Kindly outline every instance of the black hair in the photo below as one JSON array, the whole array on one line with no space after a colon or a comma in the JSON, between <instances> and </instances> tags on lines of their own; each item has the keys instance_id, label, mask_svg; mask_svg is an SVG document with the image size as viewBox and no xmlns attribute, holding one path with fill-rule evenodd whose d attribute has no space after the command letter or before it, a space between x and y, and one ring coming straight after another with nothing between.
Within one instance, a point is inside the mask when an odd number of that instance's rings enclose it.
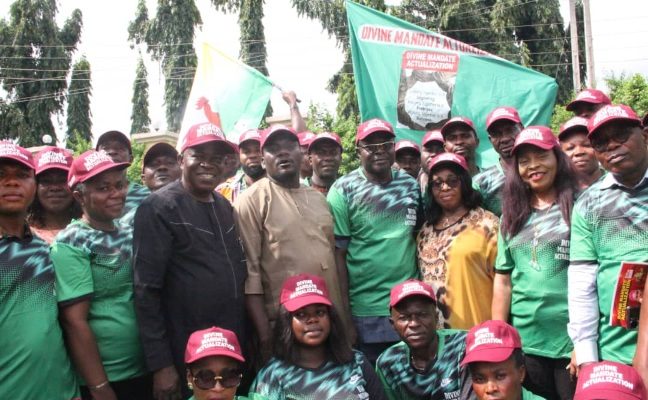
<instances>
[{"instance_id":1,"label":"black hair","mask_svg":"<svg viewBox=\"0 0 648 400\"><path fill-rule=\"evenodd\" d=\"M500 229L503 235L509 238L518 234L530 216L532 211L531 203L532 199L532 192L529 186L522 180L518 170L518 155L515 154L513 170L507 174L503 190L502 209L503 210ZM577 178L570 161L566 155L559 147L555 146L552 150L557 160L557 168L553 186L556 191L556 202L559 206L565 222L570 225L572 208L577 191Z\"/></svg>"},{"instance_id":2,"label":"black hair","mask_svg":"<svg viewBox=\"0 0 648 400\"><path fill-rule=\"evenodd\" d=\"M426 218L426 222L431 225L435 224L439 219L442 213L442 208L434 199L432 188L432 176L434 172L440 169L447 168L451 170L459 179L462 198L462 203L470 210L480 207L482 203L482 197L480 193L472 187L472 179L468 171L465 170L459 166L452 163L447 163L436 167L428 174L429 178L427 188L427 193L429 198L429 202L425 210Z\"/></svg>"},{"instance_id":3,"label":"black hair","mask_svg":"<svg viewBox=\"0 0 648 400\"><path fill-rule=\"evenodd\" d=\"M38 228L44 227L45 221L45 211L38 197L38 192L36 192L34 199L28 209L27 223ZM80 218L82 215L82 210L78 202L73 197L72 200L73 200L69 207L66 210L62 211L70 216L71 220ZM38 184L39 178L37 175L36 178L37 186Z\"/></svg>"},{"instance_id":4,"label":"black hair","mask_svg":"<svg viewBox=\"0 0 648 400\"><path fill-rule=\"evenodd\" d=\"M275 357L297 365L298 359L297 342L292 329L292 314L281 304L275 326L274 343ZM353 351L349 340L345 333L341 319L333 307L328 307L331 329L328 337L325 342L326 350L332 359L338 364L345 364L353 361Z\"/></svg>"}]
</instances>

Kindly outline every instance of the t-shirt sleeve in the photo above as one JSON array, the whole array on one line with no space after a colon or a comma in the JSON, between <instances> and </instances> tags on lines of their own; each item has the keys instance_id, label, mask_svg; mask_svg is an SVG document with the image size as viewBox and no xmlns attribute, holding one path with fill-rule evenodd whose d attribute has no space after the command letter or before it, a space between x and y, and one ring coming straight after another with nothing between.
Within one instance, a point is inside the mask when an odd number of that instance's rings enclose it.
<instances>
[{"instance_id":1,"label":"t-shirt sleeve","mask_svg":"<svg viewBox=\"0 0 648 400\"><path fill-rule=\"evenodd\" d=\"M381 378L380 380L367 358L363 355L362 357L361 368L366 385L365 389L371 400L377 399L381 400L388 399L385 392L383 383Z\"/></svg>"},{"instance_id":2,"label":"t-shirt sleeve","mask_svg":"<svg viewBox=\"0 0 648 400\"><path fill-rule=\"evenodd\" d=\"M334 185L330 190L327 196L327 201L334 220L334 233L336 240L336 246L339 247L346 248L346 246L343 247L345 240L348 245L348 241L351 236L351 232L350 225L348 207L345 197L339 186Z\"/></svg>"},{"instance_id":3,"label":"t-shirt sleeve","mask_svg":"<svg viewBox=\"0 0 648 400\"><path fill-rule=\"evenodd\" d=\"M585 262L596 261L598 260L598 256L592 237L592 227L583 216L583 203L578 201L572 213L570 247L570 262Z\"/></svg>"},{"instance_id":4,"label":"t-shirt sleeve","mask_svg":"<svg viewBox=\"0 0 648 400\"><path fill-rule=\"evenodd\" d=\"M382 367L379 360L376 365L376 371L375 369L376 374L380 381L384 392L388 400L398 400L396 393L391 387L386 377L385 372Z\"/></svg>"},{"instance_id":5,"label":"t-shirt sleeve","mask_svg":"<svg viewBox=\"0 0 648 400\"><path fill-rule=\"evenodd\" d=\"M507 240L505 240L501 232L502 231L498 232L497 247L497 253L495 265L495 269L496 273L508 274L511 273L514 267L514 262L512 258Z\"/></svg>"},{"instance_id":6,"label":"t-shirt sleeve","mask_svg":"<svg viewBox=\"0 0 648 400\"><path fill-rule=\"evenodd\" d=\"M260 370L250 387L248 398L251 400L284 400L285 398L281 388L281 383L276 379L276 375L273 371L272 362Z\"/></svg>"},{"instance_id":7,"label":"t-shirt sleeve","mask_svg":"<svg viewBox=\"0 0 648 400\"><path fill-rule=\"evenodd\" d=\"M254 192L255 196L251 196L250 193L243 193L234 204L234 216L236 225L244 247L247 265L247 277L245 285L245 294L264 294L262 279L261 266L262 246L263 242L262 231L263 233L261 204L259 204L257 192Z\"/></svg>"},{"instance_id":8,"label":"t-shirt sleeve","mask_svg":"<svg viewBox=\"0 0 648 400\"><path fill-rule=\"evenodd\" d=\"M89 255L81 249L59 242L55 242L50 249L50 257L53 263L56 277L56 292L58 302L63 304L72 302L77 299L90 296L94 291L94 286Z\"/></svg>"}]
</instances>

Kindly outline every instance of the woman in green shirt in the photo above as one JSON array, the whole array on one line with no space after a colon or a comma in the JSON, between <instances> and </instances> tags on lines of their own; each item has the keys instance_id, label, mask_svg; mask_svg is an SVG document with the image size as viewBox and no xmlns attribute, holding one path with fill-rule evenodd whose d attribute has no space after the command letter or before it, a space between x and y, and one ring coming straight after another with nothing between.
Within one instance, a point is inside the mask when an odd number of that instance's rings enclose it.
<instances>
[{"instance_id":1,"label":"woman in green shirt","mask_svg":"<svg viewBox=\"0 0 648 400\"><path fill-rule=\"evenodd\" d=\"M559 399L572 399L575 388L575 384L566 368L570 362L570 356L573 346L567 332L567 273L569 261L570 218L577 186L575 175L568 158L560 149L558 142L549 128L541 126L532 126L523 130L516 139L513 149L514 169L507 177L503 194L503 212L498 241L498 251L495 270L492 310L493 319L508 321L518 330L522 339L527 373L524 382L525 387L536 394L546 398Z\"/></svg>"}]
</instances>

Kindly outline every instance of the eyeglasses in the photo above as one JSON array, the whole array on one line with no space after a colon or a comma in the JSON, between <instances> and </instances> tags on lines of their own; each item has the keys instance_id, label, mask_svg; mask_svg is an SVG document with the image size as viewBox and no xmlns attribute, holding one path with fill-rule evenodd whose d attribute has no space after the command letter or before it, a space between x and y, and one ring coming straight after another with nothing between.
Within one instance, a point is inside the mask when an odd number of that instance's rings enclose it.
<instances>
[{"instance_id":1,"label":"eyeglasses","mask_svg":"<svg viewBox=\"0 0 648 400\"><path fill-rule=\"evenodd\" d=\"M233 388L240 385L242 378L240 371L224 371L221 376L217 376L213 371L205 369L207 370L201 370L194 374L192 379L195 386L202 390L208 390L213 389L218 382L224 388Z\"/></svg>"},{"instance_id":2,"label":"eyeglasses","mask_svg":"<svg viewBox=\"0 0 648 400\"><path fill-rule=\"evenodd\" d=\"M601 153L607 151L609 145L610 139L619 144L623 144L626 143L631 135L635 131L634 127L630 127L616 131L613 135L603 134L599 134L591 138L591 144L593 148L596 152Z\"/></svg>"},{"instance_id":3,"label":"eyeglasses","mask_svg":"<svg viewBox=\"0 0 648 400\"><path fill-rule=\"evenodd\" d=\"M449 176L446 180L436 179L431 182L432 188L433 190L438 191L442 190L443 186L443 185L447 185L448 187L452 189L456 188L460 185L461 181L458 177L454 176Z\"/></svg>"},{"instance_id":4,"label":"eyeglasses","mask_svg":"<svg viewBox=\"0 0 648 400\"><path fill-rule=\"evenodd\" d=\"M386 152L391 150L394 148L395 142L393 141L389 141L381 143L373 144L359 145L359 147L365 150L370 153L376 153L382 150L382 151Z\"/></svg>"},{"instance_id":5,"label":"eyeglasses","mask_svg":"<svg viewBox=\"0 0 648 400\"><path fill-rule=\"evenodd\" d=\"M521 127L517 124L511 123L501 124L501 126L497 129L493 129L489 130L488 134L492 141L498 142L505 138L512 138L516 137L519 132L521 132Z\"/></svg>"}]
</instances>

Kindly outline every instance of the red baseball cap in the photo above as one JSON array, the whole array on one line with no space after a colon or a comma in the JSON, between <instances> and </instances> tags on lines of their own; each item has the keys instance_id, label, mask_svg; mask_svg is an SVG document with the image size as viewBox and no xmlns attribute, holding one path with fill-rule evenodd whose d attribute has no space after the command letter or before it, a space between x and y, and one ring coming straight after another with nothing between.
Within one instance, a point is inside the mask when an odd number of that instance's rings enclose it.
<instances>
[{"instance_id":1,"label":"red baseball cap","mask_svg":"<svg viewBox=\"0 0 648 400\"><path fill-rule=\"evenodd\" d=\"M646 399L645 387L641 377L633 367L620 363L608 361L603 361L586 365L581 368L579 374L575 393L574 400L586 400L603 399L626 400L639 400Z\"/></svg>"},{"instance_id":2,"label":"red baseball cap","mask_svg":"<svg viewBox=\"0 0 648 400\"><path fill-rule=\"evenodd\" d=\"M486 121L487 132L495 122L502 120L506 120L511 121L515 123L522 123L518 112L515 108L511 107L497 107L488 114Z\"/></svg>"},{"instance_id":3,"label":"red baseball cap","mask_svg":"<svg viewBox=\"0 0 648 400\"><path fill-rule=\"evenodd\" d=\"M299 140L300 146L304 147L308 147L312 141L313 140L314 140L316 136L313 132L309 131L305 131L297 134L297 136Z\"/></svg>"},{"instance_id":4,"label":"red baseball cap","mask_svg":"<svg viewBox=\"0 0 648 400\"><path fill-rule=\"evenodd\" d=\"M312 139L309 144L308 147L309 153L313 145L317 142L326 141L326 140L335 142L342 150L343 148L342 143L340 138L336 133L330 132L322 132Z\"/></svg>"},{"instance_id":5,"label":"red baseball cap","mask_svg":"<svg viewBox=\"0 0 648 400\"><path fill-rule=\"evenodd\" d=\"M443 135L440 130L434 130L426 132L422 140L422 146L424 146L429 143L434 141L438 142L443 145L445 141Z\"/></svg>"},{"instance_id":6,"label":"red baseball cap","mask_svg":"<svg viewBox=\"0 0 648 400\"><path fill-rule=\"evenodd\" d=\"M391 289L389 307L392 308L400 302L405 299L412 296L424 296L436 303L436 297L433 288L428 284L419 280L411 279L398 284Z\"/></svg>"},{"instance_id":7,"label":"red baseball cap","mask_svg":"<svg viewBox=\"0 0 648 400\"><path fill-rule=\"evenodd\" d=\"M36 169L36 175L38 175L45 171L52 169L59 169L68 172L73 161L73 156L71 152L66 149L53 146L47 146L36 154L34 158Z\"/></svg>"},{"instance_id":8,"label":"red baseball cap","mask_svg":"<svg viewBox=\"0 0 648 400\"><path fill-rule=\"evenodd\" d=\"M584 130L587 135L589 129L587 128L588 120L582 117L573 117L560 126L560 129L558 137L561 140L570 133L574 131L580 130Z\"/></svg>"},{"instance_id":9,"label":"red baseball cap","mask_svg":"<svg viewBox=\"0 0 648 400\"><path fill-rule=\"evenodd\" d=\"M111 169L126 169L130 164L129 162L115 163L109 155L103 151L88 150L76 158L72 163L68 172L68 186L72 189L76 185L84 182L91 178Z\"/></svg>"},{"instance_id":10,"label":"red baseball cap","mask_svg":"<svg viewBox=\"0 0 648 400\"><path fill-rule=\"evenodd\" d=\"M522 345L520 336L516 329L503 321L493 320L489 320L470 329L466 338L466 350L464 358L461 362L461 366L474 362L486 362L497 363L507 360L512 354L515 349L521 349Z\"/></svg>"},{"instance_id":11,"label":"red baseball cap","mask_svg":"<svg viewBox=\"0 0 648 400\"><path fill-rule=\"evenodd\" d=\"M599 128L608 123L614 121L620 121L629 122L635 125L641 125L642 122L634 111L629 106L623 105L606 105L597 111L588 121L588 129L590 138L594 135Z\"/></svg>"},{"instance_id":12,"label":"red baseball cap","mask_svg":"<svg viewBox=\"0 0 648 400\"><path fill-rule=\"evenodd\" d=\"M286 132L290 134L294 137L296 141L299 141L299 137L293 129L287 126L279 124L275 124L262 131L261 135L261 139L260 144L262 150L265 144L271 137L283 132L284 133Z\"/></svg>"},{"instance_id":13,"label":"red baseball cap","mask_svg":"<svg viewBox=\"0 0 648 400\"><path fill-rule=\"evenodd\" d=\"M418 145L412 141L408 140L401 140L396 143L395 148L395 152L398 152L399 150L406 149L412 149L416 151L416 152L420 154L420 149L419 145Z\"/></svg>"},{"instance_id":14,"label":"red baseball cap","mask_svg":"<svg viewBox=\"0 0 648 400\"><path fill-rule=\"evenodd\" d=\"M206 357L213 356L223 356L232 358L241 362L245 362L240 345L235 333L226 329L215 327L196 331L191 334L188 340L185 352L185 363L189 364Z\"/></svg>"},{"instance_id":15,"label":"red baseball cap","mask_svg":"<svg viewBox=\"0 0 648 400\"><path fill-rule=\"evenodd\" d=\"M566 107L566 111L571 111L575 108L578 103L603 104L611 104L610 98L601 91L596 89L587 89L580 92L573 101L570 102Z\"/></svg>"},{"instance_id":16,"label":"red baseball cap","mask_svg":"<svg viewBox=\"0 0 648 400\"><path fill-rule=\"evenodd\" d=\"M9 141L0 141L0 159L8 159L16 161L25 166L31 169L35 169L33 156L28 150Z\"/></svg>"},{"instance_id":17,"label":"red baseball cap","mask_svg":"<svg viewBox=\"0 0 648 400\"><path fill-rule=\"evenodd\" d=\"M475 129L473 121L468 118L459 116L452 118L445 123L441 129L441 133L445 136L450 128L451 127L457 125L463 125L474 131L475 131Z\"/></svg>"},{"instance_id":18,"label":"red baseball cap","mask_svg":"<svg viewBox=\"0 0 648 400\"><path fill-rule=\"evenodd\" d=\"M257 129L249 129L241 134L239 138L239 143L238 141L239 146L244 142L250 140L256 141L260 143L261 141L261 134L259 130Z\"/></svg>"},{"instance_id":19,"label":"red baseball cap","mask_svg":"<svg viewBox=\"0 0 648 400\"><path fill-rule=\"evenodd\" d=\"M188 148L211 142L222 142L227 144L234 152L238 152L238 147L226 139L222 130L217 126L208 122L204 122L191 126L184 137L180 151L182 153Z\"/></svg>"},{"instance_id":20,"label":"red baseball cap","mask_svg":"<svg viewBox=\"0 0 648 400\"><path fill-rule=\"evenodd\" d=\"M101 144L106 141L111 140L116 140L123 143L128 149L132 154L132 149L130 140L128 136L122 132L116 130L113 130L102 133L97 141L95 148L98 151Z\"/></svg>"},{"instance_id":21,"label":"red baseball cap","mask_svg":"<svg viewBox=\"0 0 648 400\"><path fill-rule=\"evenodd\" d=\"M372 134L378 132L384 132L388 133L392 136L395 136L394 131L392 126L389 122L379 119L375 118L366 121L359 125L357 129L356 139L355 142L356 144L360 141L365 139Z\"/></svg>"},{"instance_id":22,"label":"red baseball cap","mask_svg":"<svg viewBox=\"0 0 648 400\"><path fill-rule=\"evenodd\" d=\"M544 150L549 150L560 145L557 139L553 134L550 128L543 126L529 126L521 131L516 138L512 151L513 155L518 150L521 145L528 144L538 147Z\"/></svg>"},{"instance_id":23,"label":"red baseball cap","mask_svg":"<svg viewBox=\"0 0 648 400\"><path fill-rule=\"evenodd\" d=\"M324 279L316 275L308 274L299 274L290 277L285 280L282 286L280 297L280 302L290 313L308 305L315 304L323 304L333 306L329 298L329 293Z\"/></svg>"},{"instance_id":24,"label":"red baseball cap","mask_svg":"<svg viewBox=\"0 0 648 400\"><path fill-rule=\"evenodd\" d=\"M464 157L460 155L453 153L445 152L437 155L429 160L428 161L428 169L431 175L433 169L437 168L445 164L451 164L459 166L466 171L468 171L468 166L466 161Z\"/></svg>"}]
</instances>

